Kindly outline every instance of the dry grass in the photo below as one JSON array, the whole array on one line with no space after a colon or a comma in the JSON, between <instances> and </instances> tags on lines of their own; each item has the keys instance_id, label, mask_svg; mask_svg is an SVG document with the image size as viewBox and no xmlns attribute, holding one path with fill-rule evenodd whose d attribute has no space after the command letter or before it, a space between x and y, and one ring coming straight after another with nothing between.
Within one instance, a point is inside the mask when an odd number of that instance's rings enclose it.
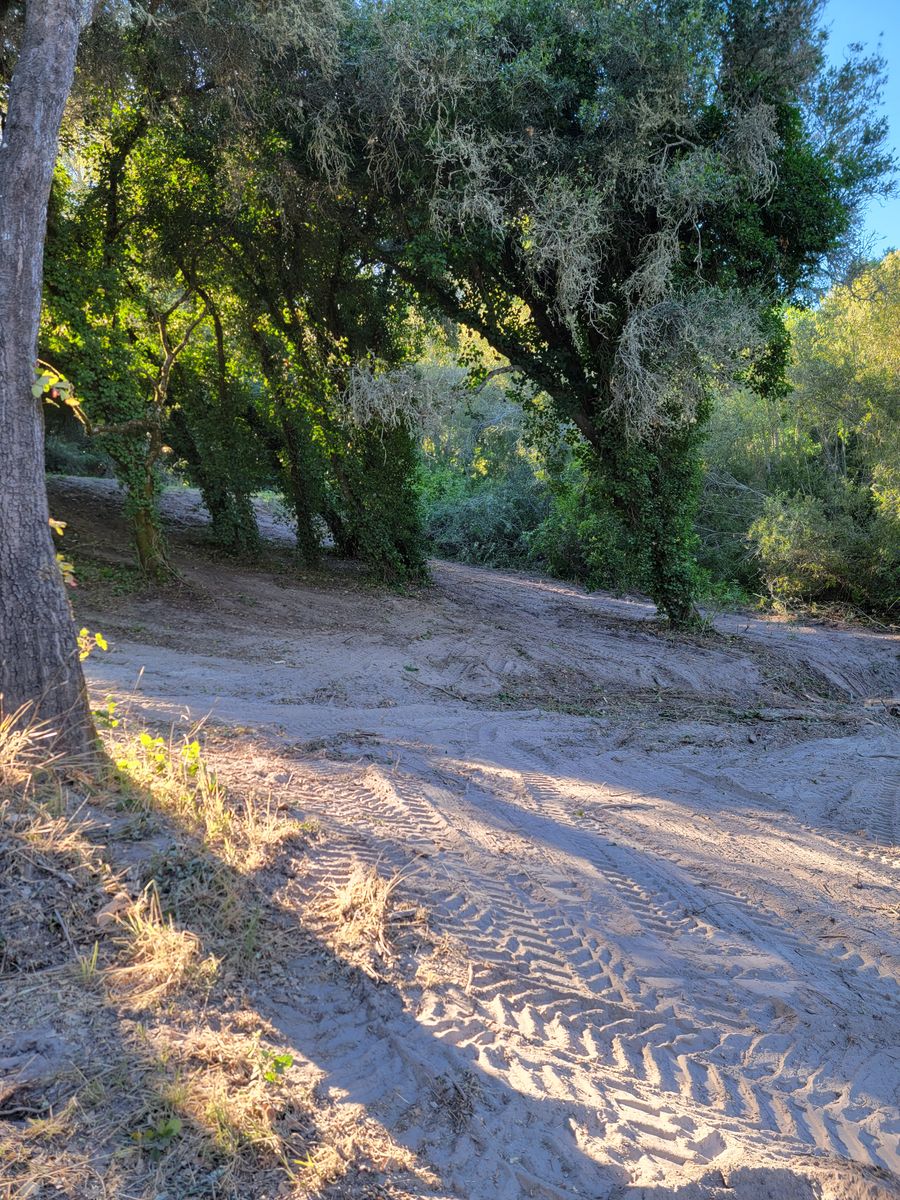
<instances>
[{"instance_id":1,"label":"dry grass","mask_svg":"<svg viewBox=\"0 0 900 1200\"><path fill-rule=\"evenodd\" d=\"M307 831L303 823L284 813L283 807L275 803L272 796L242 793L232 797L204 757L199 738L203 730L202 722L179 736L170 730L168 738L131 730L126 720L107 739L109 753L117 772L116 786L120 789L124 803L137 812L165 814L212 849L223 863L247 875L260 869L283 844L293 838L305 838Z\"/></svg>"},{"instance_id":2,"label":"dry grass","mask_svg":"<svg viewBox=\"0 0 900 1200\"><path fill-rule=\"evenodd\" d=\"M168 997L190 987L208 988L215 981L220 961L213 955L205 955L200 937L189 929L176 927L172 914L164 915L155 881L151 881L138 899L125 910L121 919L121 933L116 940L123 950L124 965L110 967L106 973L106 981L111 988L121 994L127 994L131 1003L142 1011L156 1008Z\"/></svg>"},{"instance_id":3,"label":"dry grass","mask_svg":"<svg viewBox=\"0 0 900 1200\"><path fill-rule=\"evenodd\" d=\"M286 918L268 892L281 855L301 853L308 829L268 796L231 795L206 762L196 735L164 738L120 724L106 736L112 765L98 778L74 777L48 755L46 731L4 719L0 726L0 1057L8 1061L0 1093L0 1197L4 1200L102 1200L208 1195L233 1199L364 1195L373 1171L412 1172L416 1164L362 1110L348 1119L348 1106L331 1104L316 1092L321 1073L280 1037L246 998L246 985L317 943L294 924L288 938ZM388 955L391 896L397 881L366 876L326 902L344 936Z\"/></svg>"},{"instance_id":4,"label":"dry grass","mask_svg":"<svg viewBox=\"0 0 900 1200\"><path fill-rule=\"evenodd\" d=\"M231 850L235 829L235 815L228 803L227 794L202 756L196 728L178 738L172 730L167 738L155 736L143 730L132 732L125 721L107 740L108 751L116 770L115 784L128 806L137 811L161 813L171 817L192 834L222 850Z\"/></svg>"},{"instance_id":5,"label":"dry grass","mask_svg":"<svg viewBox=\"0 0 900 1200\"><path fill-rule=\"evenodd\" d=\"M53 731L44 723L28 722L26 705L12 713L4 713L0 707L0 788L5 790L29 783L36 769L53 761L47 747L53 736Z\"/></svg>"},{"instance_id":6,"label":"dry grass","mask_svg":"<svg viewBox=\"0 0 900 1200\"><path fill-rule=\"evenodd\" d=\"M399 872L388 878L380 875L376 868L359 866L353 869L345 883L330 890L316 906L321 922L321 934L343 959L375 979L384 979L387 966L396 958L395 942L398 927L423 918L419 910L397 910L394 903L396 890L404 876Z\"/></svg>"},{"instance_id":7,"label":"dry grass","mask_svg":"<svg viewBox=\"0 0 900 1200\"><path fill-rule=\"evenodd\" d=\"M369 944L375 947L383 956L388 957L391 952L388 940L389 919L393 893L401 879L398 874L389 879L380 876L375 868L356 867L344 885L337 887L323 905L323 915L334 919L336 940L351 946Z\"/></svg>"}]
</instances>

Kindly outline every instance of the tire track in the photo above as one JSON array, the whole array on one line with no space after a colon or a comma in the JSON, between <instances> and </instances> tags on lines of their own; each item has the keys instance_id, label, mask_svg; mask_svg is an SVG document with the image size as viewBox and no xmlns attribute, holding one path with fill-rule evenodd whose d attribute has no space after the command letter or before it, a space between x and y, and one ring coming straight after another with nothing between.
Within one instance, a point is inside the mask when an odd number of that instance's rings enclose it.
<instances>
[{"instance_id":1,"label":"tire track","mask_svg":"<svg viewBox=\"0 0 900 1200\"><path fill-rule=\"evenodd\" d=\"M417 1019L435 1038L531 1097L598 1106L613 1086L649 1111L632 1117L626 1100L616 1110L629 1150L648 1162L708 1162L729 1145L779 1140L785 1154L814 1149L883 1166L897 1163L895 1131L878 1113L878 1099L861 1095L849 1106L855 1072L850 1053L822 1045L804 1008L826 960L835 992L848 1007L861 987L883 986L884 979L861 964L852 986L835 973L836 950L823 959L752 897L710 880L699 883L653 847L638 849L623 843L635 832L617 809L600 817L544 771L480 773L478 786L441 764L441 785L426 764L413 774L374 766L338 776L304 796L304 808L317 810L342 833L339 850L320 849L303 883L308 893L345 882L358 862L386 871L415 870L411 885L426 898L436 931L450 934L465 946L472 967L464 996L425 999ZM817 1065L832 1089L827 1094L809 1083ZM704 1131L695 1138L687 1126L700 1115ZM876 1011L881 1001L869 994L866 1005Z\"/></svg>"},{"instance_id":2,"label":"tire track","mask_svg":"<svg viewBox=\"0 0 900 1200\"><path fill-rule=\"evenodd\" d=\"M572 804L551 777L527 771L521 777L527 793L559 828L554 847L589 863L609 882L649 936L670 947L699 940L708 952L712 925L691 915L700 907L710 911L718 929L772 959L771 945L778 947L777 960L765 971L753 969L754 1005L746 1006L727 994L692 998L687 1009L677 1003L686 981L641 997L657 1010L668 1001L679 1015L692 1018L676 1039L649 1026L615 1034L611 1048L619 1068L665 1092L677 1092L691 1103L712 1108L726 1115L768 1126L787 1139L844 1156L848 1140L865 1161L897 1163L892 1129L873 1131L878 1149L866 1148L852 1132L860 1114L844 1120L838 1104L822 1119L804 1098L805 1068L789 1066L804 1037L810 1037L813 1057L817 1048L808 1020L801 1022L780 1003L777 1021L772 1004L759 998L759 991L781 992L784 963L792 968L798 984L813 986L822 972L821 955L809 962L809 947L787 930L776 914L762 914L753 898L707 885L699 896L695 885L661 869L658 857L653 863L610 840L608 827L601 834L598 821L590 834L572 825ZM771 1069L752 1080L741 1075L745 1054L764 1054L770 1041L784 1035L764 1033L752 1040L747 1031L769 1029L774 1022L777 1029L789 1026L788 1046ZM863 965L852 986L838 976L847 1006L856 1004L861 981L874 990L883 986L884 976ZM715 948L719 979L735 989L742 983L744 967L729 962L719 938ZM557 905L571 947L587 942L583 924ZM870 1005L889 1017L893 1010L881 992L868 996ZM520 884L526 879L540 887L541 871L530 868L527 875L512 878ZM594 1046L602 1046L607 1027L590 1030ZM830 1066L840 1075L845 1065L838 1054ZM531 910L537 917L542 906L532 900ZM556 934L555 945L566 945L566 939ZM555 934L545 917L543 927Z\"/></svg>"}]
</instances>

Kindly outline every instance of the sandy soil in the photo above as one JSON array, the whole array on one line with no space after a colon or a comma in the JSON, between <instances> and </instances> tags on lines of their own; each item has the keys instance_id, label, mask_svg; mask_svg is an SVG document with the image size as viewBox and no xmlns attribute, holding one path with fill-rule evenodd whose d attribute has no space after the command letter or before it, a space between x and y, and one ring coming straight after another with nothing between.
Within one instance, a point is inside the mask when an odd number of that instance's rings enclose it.
<instances>
[{"instance_id":1,"label":"sandy soil","mask_svg":"<svg viewBox=\"0 0 900 1200\"><path fill-rule=\"evenodd\" d=\"M218 562L201 548L203 515L195 494L178 490L166 502L185 590L82 597L80 618L109 636L111 650L86 664L97 696L127 697L155 723L202 718L231 735L232 763L323 828L325 837L295 863L287 897L301 909L363 864L402 874L398 903L427 909L429 937L356 995L285 966L255 1000L300 1059L315 1064L331 1101L360 1106L436 1172L446 1198L591 1197L597 1200L849 1200L900 1195L899 823L900 819L900 638L876 631L724 615L703 638L677 639L660 630L649 607L533 577L435 562L433 586L405 594L372 592L347 565L297 577L281 551L255 571ZM51 492L53 515L69 521L68 547L114 564L129 558L118 493L109 481L55 480ZM285 544L290 532L267 516L266 535Z\"/></svg>"}]
</instances>

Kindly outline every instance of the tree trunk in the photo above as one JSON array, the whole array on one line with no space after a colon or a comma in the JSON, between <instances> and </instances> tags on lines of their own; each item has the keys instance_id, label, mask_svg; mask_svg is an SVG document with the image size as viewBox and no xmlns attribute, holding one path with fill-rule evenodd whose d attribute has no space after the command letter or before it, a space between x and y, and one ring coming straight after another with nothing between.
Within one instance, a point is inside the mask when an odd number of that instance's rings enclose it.
<instances>
[{"instance_id":1,"label":"tree trunk","mask_svg":"<svg viewBox=\"0 0 900 1200\"><path fill-rule=\"evenodd\" d=\"M284 441L284 471L287 493L294 512L298 555L304 566L315 567L321 559L320 537L316 527L316 509L319 505L319 491L310 468L311 450L311 438L306 427L300 435L295 427L300 414L285 412L281 422Z\"/></svg>"},{"instance_id":2,"label":"tree trunk","mask_svg":"<svg viewBox=\"0 0 900 1200\"><path fill-rule=\"evenodd\" d=\"M0 149L0 694L7 714L28 705L30 714L49 723L57 733L57 748L72 754L89 754L94 746L94 732L79 658L73 619L52 542L44 477L42 400L32 395L41 299L47 207L61 119L73 77L77 47L85 9L84 0L34 0L28 4L21 47L9 93L8 116Z\"/></svg>"},{"instance_id":3,"label":"tree trunk","mask_svg":"<svg viewBox=\"0 0 900 1200\"><path fill-rule=\"evenodd\" d=\"M601 486L612 508L620 515L633 543L631 548L638 573L643 576L641 584L673 628L688 630L703 624L696 606L697 582L694 522L702 479L698 455L699 442L696 431L685 430L651 442L630 438L624 429L610 441L596 440Z\"/></svg>"},{"instance_id":4,"label":"tree trunk","mask_svg":"<svg viewBox=\"0 0 900 1200\"><path fill-rule=\"evenodd\" d=\"M145 507L135 508L133 519L133 529L140 567L145 574L157 583L166 584L177 580L177 574L168 559L166 544L154 510Z\"/></svg>"},{"instance_id":5,"label":"tree trunk","mask_svg":"<svg viewBox=\"0 0 900 1200\"><path fill-rule=\"evenodd\" d=\"M155 471L162 446L162 435L159 423L150 433L140 477L135 489L129 480L129 495L128 506L132 513L134 531L140 566L146 575L159 583L171 583L179 577L169 561L165 538L162 531ZM158 418L161 422L161 404Z\"/></svg>"}]
</instances>

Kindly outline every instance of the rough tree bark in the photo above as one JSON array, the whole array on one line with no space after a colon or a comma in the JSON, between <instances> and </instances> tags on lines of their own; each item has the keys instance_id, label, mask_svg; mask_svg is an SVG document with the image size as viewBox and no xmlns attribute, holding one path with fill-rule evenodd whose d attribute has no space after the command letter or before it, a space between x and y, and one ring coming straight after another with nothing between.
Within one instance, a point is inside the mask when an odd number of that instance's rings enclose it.
<instances>
[{"instance_id":1,"label":"rough tree bark","mask_svg":"<svg viewBox=\"0 0 900 1200\"><path fill-rule=\"evenodd\" d=\"M41 300L47 207L63 110L72 84L79 37L86 15L85 0L29 0L17 64L8 94L8 114L0 148L0 695L7 714L27 705L31 714L48 722L57 733L57 749L76 754L92 753L95 736L78 653L75 627L52 542L44 477L42 400L32 396Z\"/></svg>"}]
</instances>

